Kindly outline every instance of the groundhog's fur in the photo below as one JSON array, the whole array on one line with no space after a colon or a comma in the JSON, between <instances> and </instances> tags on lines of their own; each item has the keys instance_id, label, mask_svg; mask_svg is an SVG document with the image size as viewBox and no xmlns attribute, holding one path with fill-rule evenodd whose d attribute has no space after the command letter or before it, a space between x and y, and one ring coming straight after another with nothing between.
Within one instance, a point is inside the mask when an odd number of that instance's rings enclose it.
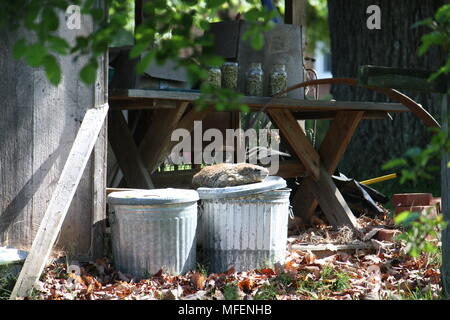
<instances>
[{"instance_id":1,"label":"groundhog's fur","mask_svg":"<svg viewBox=\"0 0 450 320\"><path fill-rule=\"evenodd\" d=\"M242 163L235 164L223 163L205 167L194 176L192 181L193 187L209 187L214 188L247 184L260 182L268 176L269 172L266 168L252 164Z\"/></svg>"}]
</instances>

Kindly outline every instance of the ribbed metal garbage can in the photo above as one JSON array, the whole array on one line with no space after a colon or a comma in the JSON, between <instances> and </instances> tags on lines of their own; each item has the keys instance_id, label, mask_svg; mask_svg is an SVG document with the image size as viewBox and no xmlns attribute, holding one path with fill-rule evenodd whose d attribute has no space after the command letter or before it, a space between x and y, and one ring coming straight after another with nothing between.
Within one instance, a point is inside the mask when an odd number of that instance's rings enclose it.
<instances>
[{"instance_id":1,"label":"ribbed metal garbage can","mask_svg":"<svg viewBox=\"0 0 450 320\"><path fill-rule=\"evenodd\" d=\"M289 197L291 189L286 188L286 181L279 177L268 177L264 182L234 187L218 188L197 188L201 201L201 229L200 234L203 238L203 245L210 272L224 272L233 266L237 271L241 271L272 266L276 263L284 263L286 253L288 220L290 210Z\"/></svg>"},{"instance_id":2,"label":"ribbed metal garbage can","mask_svg":"<svg viewBox=\"0 0 450 320\"><path fill-rule=\"evenodd\" d=\"M195 190L177 189L166 189L140 190L117 192L110 193L108 197L109 211L111 226L111 235L113 256L115 267L122 272L127 273L139 278L151 276L161 269L175 275L182 274L195 268L196 260L197 201L199 197Z\"/></svg>"}]
</instances>

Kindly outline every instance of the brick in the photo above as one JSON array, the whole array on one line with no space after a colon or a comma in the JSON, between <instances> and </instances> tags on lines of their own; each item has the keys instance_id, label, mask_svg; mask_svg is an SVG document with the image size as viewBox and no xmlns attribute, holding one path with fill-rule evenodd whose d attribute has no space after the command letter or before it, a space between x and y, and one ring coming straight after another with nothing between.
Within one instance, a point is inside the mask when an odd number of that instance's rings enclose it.
<instances>
[{"instance_id":1,"label":"brick","mask_svg":"<svg viewBox=\"0 0 450 320\"><path fill-rule=\"evenodd\" d=\"M440 197L436 197L435 199L434 197L431 203L431 205L435 205L436 207L437 213L440 214L441 214L442 210L441 209L441 199Z\"/></svg>"},{"instance_id":2,"label":"brick","mask_svg":"<svg viewBox=\"0 0 450 320\"><path fill-rule=\"evenodd\" d=\"M394 241L394 237L401 231L394 229L380 229L377 234L376 236L377 240L382 241L387 241L391 242Z\"/></svg>"},{"instance_id":3,"label":"brick","mask_svg":"<svg viewBox=\"0 0 450 320\"><path fill-rule=\"evenodd\" d=\"M428 193L406 193L404 194L394 194L392 198L392 200L394 207L415 206L428 206L432 203L433 198L432 194Z\"/></svg>"},{"instance_id":4,"label":"brick","mask_svg":"<svg viewBox=\"0 0 450 320\"><path fill-rule=\"evenodd\" d=\"M430 205L426 206L401 206L395 207L395 215L396 215L404 211L421 212L424 210L430 210L428 214L428 215L432 216L436 216L437 213L437 209L436 205Z\"/></svg>"}]
</instances>

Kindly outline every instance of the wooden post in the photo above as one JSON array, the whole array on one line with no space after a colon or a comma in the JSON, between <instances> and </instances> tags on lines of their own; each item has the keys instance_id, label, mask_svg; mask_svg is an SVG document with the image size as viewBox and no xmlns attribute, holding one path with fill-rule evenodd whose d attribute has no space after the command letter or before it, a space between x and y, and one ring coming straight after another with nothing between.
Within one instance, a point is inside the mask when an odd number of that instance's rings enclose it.
<instances>
[{"instance_id":1,"label":"wooden post","mask_svg":"<svg viewBox=\"0 0 450 320\"><path fill-rule=\"evenodd\" d=\"M356 229L359 228L356 219L339 191L332 180L330 174L309 140L292 114L289 110L282 109L280 110L269 110L268 113L280 130L283 135L288 141L293 150L299 159L311 175L309 186L320 205L330 223L335 227L339 227L343 225L347 225ZM326 158L328 166L335 161L336 155L340 155L341 148L339 144L337 150L333 151L336 146L330 145L331 151L327 150L334 158L330 157ZM361 119L363 112L356 112L358 121Z\"/></svg>"},{"instance_id":2,"label":"wooden post","mask_svg":"<svg viewBox=\"0 0 450 320\"><path fill-rule=\"evenodd\" d=\"M293 150L306 169L311 173L314 180L318 180L320 175L320 158L318 154L311 144L309 140L295 118L289 110L281 109L279 110L269 110L268 112L271 118L278 127L283 135L288 141Z\"/></svg>"},{"instance_id":3,"label":"wooden post","mask_svg":"<svg viewBox=\"0 0 450 320\"><path fill-rule=\"evenodd\" d=\"M155 116L149 129L139 146L139 150L143 161L151 175L170 153L170 138L174 129L176 129L178 124L189 104L188 102L181 102L176 104L176 108L165 110L159 110Z\"/></svg>"},{"instance_id":4,"label":"wooden post","mask_svg":"<svg viewBox=\"0 0 450 320\"><path fill-rule=\"evenodd\" d=\"M101 129L93 150L92 155L93 178L92 179L92 213L91 224L92 228L91 237L91 244L89 254L93 259L102 258L106 255L106 250L107 246L105 242L106 226L106 199L104 191L107 186L107 131L107 121L104 121L104 125ZM109 61L108 54L105 53L99 57L99 67L97 71L94 96L94 106L99 106L108 103L108 75ZM96 6L102 9L106 15L108 10L103 0L96 0ZM99 25L94 25L94 29L98 29Z\"/></svg>"},{"instance_id":5,"label":"wooden post","mask_svg":"<svg viewBox=\"0 0 450 320\"><path fill-rule=\"evenodd\" d=\"M332 122L327 134L319 149L319 153L321 161L329 174L332 175L336 169L356 129L364 114L364 112L357 112L347 111L345 112L338 112L335 118ZM314 182L310 177L308 177L302 181L302 183L295 194L293 202L294 212L297 216L301 217L304 223L307 223L314 212L318 204L318 202L312 191Z\"/></svg>"},{"instance_id":6,"label":"wooden post","mask_svg":"<svg viewBox=\"0 0 450 320\"><path fill-rule=\"evenodd\" d=\"M286 24L291 24L300 26L302 30L301 32L302 38L302 45L301 47L303 51L301 55L303 60L306 46L306 0L285 0L285 20L284 18ZM299 120L298 122L303 130L304 132L306 128L306 120Z\"/></svg>"},{"instance_id":7,"label":"wooden post","mask_svg":"<svg viewBox=\"0 0 450 320\"><path fill-rule=\"evenodd\" d=\"M448 165L450 161L450 153L445 153L441 161L441 187L442 211L444 218L444 220L450 222L450 169ZM441 268L443 287L447 298L450 298L450 223L442 232L442 268ZM449 131L450 98L450 94L445 94L442 99L442 130L448 133ZM450 88L450 81L449 86Z\"/></svg>"},{"instance_id":8,"label":"wooden post","mask_svg":"<svg viewBox=\"0 0 450 320\"><path fill-rule=\"evenodd\" d=\"M135 188L148 189L155 188L150 178L149 173L141 159L138 149L131 134L121 110L116 111L110 111L109 116L109 137L111 145L122 172L129 188Z\"/></svg>"}]
</instances>

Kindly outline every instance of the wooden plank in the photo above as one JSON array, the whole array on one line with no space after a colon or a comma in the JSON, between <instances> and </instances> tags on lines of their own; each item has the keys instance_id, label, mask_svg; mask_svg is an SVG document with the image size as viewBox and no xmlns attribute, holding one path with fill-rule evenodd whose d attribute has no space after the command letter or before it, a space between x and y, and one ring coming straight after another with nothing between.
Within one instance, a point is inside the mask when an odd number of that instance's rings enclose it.
<instances>
[{"instance_id":1,"label":"wooden plank","mask_svg":"<svg viewBox=\"0 0 450 320\"><path fill-rule=\"evenodd\" d=\"M386 88L393 88L399 90L407 90L431 93L429 92L442 93L447 93L447 76L443 75L432 81L429 81L430 76L435 72L433 71L419 70L384 67L366 65L360 67L358 74L358 80L359 84L366 86Z\"/></svg>"},{"instance_id":2,"label":"wooden plank","mask_svg":"<svg viewBox=\"0 0 450 320\"><path fill-rule=\"evenodd\" d=\"M128 126L122 113L122 111L111 111L109 114L109 137L110 143L125 179L129 188L134 188L149 189L154 187L149 174L141 158L137 147L129 130Z\"/></svg>"},{"instance_id":3,"label":"wooden plank","mask_svg":"<svg viewBox=\"0 0 450 320\"><path fill-rule=\"evenodd\" d=\"M268 110L287 108L292 111L343 111L347 110L362 111L408 112L411 110L399 103L364 102L348 101L336 101L308 100L288 98L252 97L246 96L242 98L241 102L249 105L252 111L258 111L269 102ZM111 90L111 94L109 100L114 110L121 107L113 104L117 100L122 102L127 100L135 102L135 109L154 109L155 107L150 100L168 100L192 102L199 98L200 93L196 92L169 91L159 90L124 89ZM127 107L122 107L123 109L127 109ZM215 103L212 100L211 104Z\"/></svg>"},{"instance_id":4,"label":"wooden plank","mask_svg":"<svg viewBox=\"0 0 450 320\"><path fill-rule=\"evenodd\" d=\"M107 185L107 170L108 134L107 121L104 121L92 153L92 204L91 202L92 209L91 226L92 228L90 254L92 260L105 257L107 253L106 234L106 198L103 192ZM105 53L99 57L99 66L97 73L95 88L95 94L94 105L96 106L104 104L108 102L108 69L109 63L108 58L108 54ZM107 13L107 8L103 1L97 1L97 5L102 7L103 12ZM98 28L98 24L94 27Z\"/></svg>"},{"instance_id":5,"label":"wooden plank","mask_svg":"<svg viewBox=\"0 0 450 320\"><path fill-rule=\"evenodd\" d=\"M371 242L360 242L362 243L346 244L332 244L330 243L326 244L308 245L298 244L294 244L289 246L290 250L296 250L305 252L308 251L315 252L326 251L335 252L339 251L356 250L365 250L376 249L376 246ZM288 240L295 240L295 238L289 238Z\"/></svg>"},{"instance_id":6,"label":"wooden plank","mask_svg":"<svg viewBox=\"0 0 450 320\"><path fill-rule=\"evenodd\" d=\"M172 132L176 129L179 122L186 110L189 104L188 102L182 102L178 104L177 109L160 111L156 114L148 131L144 137L139 147L139 151L146 167L150 173L153 173L170 153L171 149L170 147L171 143L170 139Z\"/></svg>"},{"instance_id":7,"label":"wooden plank","mask_svg":"<svg viewBox=\"0 0 450 320\"><path fill-rule=\"evenodd\" d=\"M336 169L357 127L363 116L364 112L339 112L331 124L326 136L319 149L319 154L328 174L332 175ZM312 191L314 182L314 180L308 177L301 184L293 198L294 215L301 217L303 222L307 223L314 212L318 204L318 202Z\"/></svg>"},{"instance_id":8,"label":"wooden plank","mask_svg":"<svg viewBox=\"0 0 450 320\"><path fill-rule=\"evenodd\" d=\"M309 111L307 112L293 112L294 117L298 120L318 119L325 120L332 120L336 117L337 113L341 112L343 111ZM382 111L365 111L362 119L385 119L387 118L392 119L389 113Z\"/></svg>"},{"instance_id":9,"label":"wooden plank","mask_svg":"<svg viewBox=\"0 0 450 320\"><path fill-rule=\"evenodd\" d=\"M286 161L281 161L280 160L278 173L276 175L286 179L291 178L300 177L304 177L307 175L307 171L303 165L299 162L296 160L288 160Z\"/></svg>"},{"instance_id":10,"label":"wooden plank","mask_svg":"<svg viewBox=\"0 0 450 320\"><path fill-rule=\"evenodd\" d=\"M129 191L133 191L138 190L140 189L130 188L106 188L106 195L108 195L113 192Z\"/></svg>"},{"instance_id":11,"label":"wooden plank","mask_svg":"<svg viewBox=\"0 0 450 320\"><path fill-rule=\"evenodd\" d=\"M306 26L306 19L305 4L306 0L285 0L285 23L287 24L291 24L298 25L304 27Z\"/></svg>"},{"instance_id":12,"label":"wooden plank","mask_svg":"<svg viewBox=\"0 0 450 320\"><path fill-rule=\"evenodd\" d=\"M313 147L295 118L289 110L269 110L268 113L284 136L301 162L315 180L318 180L320 173L320 162L319 155Z\"/></svg>"},{"instance_id":13,"label":"wooden plank","mask_svg":"<svg viewBox=\"0 0 450 320\"><path fill-rule=\"evenodd\" d=\"M447 166L450 161L450 153L445 153L441 160L441 184L442 212L445 221L450 221L450 168ZM441 271L442 273L442 282L446 298L450 298L450 228L448 225L442 232L442 253L443 259ZM449 94L442 96L442 107L441 112L443 125L441 129L448 133L450 129L449 127L450 103L450 95ZM450 80L449 85L450 87Z\"/></svg>"},{"instance_id":14,"label":"wooden plank","mask_svg":"<svg viewBox=\"0 0 450 320\"><path fill-rule=\"evenodd\" d=\"M359 229L359 226L355 217L342 195L332 180L330 175L323 165L321 165L319 179L310 185L313 195L318 201L321 208L330 224L336 228L346 225L355 229Z\"/></svg>"},{"instance_id":15,"label":"wooden plank","mask_svg":"<svg viewBox=\"0 0 450 320\"><path fill-rule=\"evenodd\" d=\"M122 110L124 109L129 110L139 110L143 109L142 107L143 103L141 99L125 100L110 100L110 110ZM157 103L161 100L146 100L145 103L145 109L149 110L170 109L175 109L177 104L163 103ZM172 101L174 100L169 100Z\"/></svg>"},{"instance_id":16,"label":"wooden plank","mask_svg":"<svg viewBox=\"0 0 450 320\"><path fill-rule=\"evenodd\" d=\"M203 121L210 112L214 110L210 107L200 111L197 111L193 106L181 119L177 124L176 129L187 129L190 133L193 129L195 121ZM161 154L163 160L168 156L175 145L178 144L178 141L171 141L170 137L172 132L170 132L170 136L166 141L167 144L163 154ZM198 166L200 164L194 164L194 166Z\"/></svg>"},{"instance_id":17,"label":"wooden plank","mask_svg":"<svg viewBox=\"0 0 450 320\"><path fill-rule=\"evenodd\" d=\"M51 199L32 245L30 252L25 262L14 288L10 298L13 299L26 296L41 274L45 266L57 237L74 195L102 127L108 111L108 104L103 104L97 108L89 109L86 114L83 120L59 179L56 189Z\"/></svg>"},{"instance_id":18,"label":"wooden plank","mask_svg":"<svg viewBox=\"0 0 450 320\"><path fill-rule=\"evenodd\" d=\"M171 187L188 188L192 187L192 183L191 185L193 175L200 171L201 168L193 168L195 169L173 171L161 172L156 172L151 176L153 181L157 188ZM288 179L286 178L302 177L306 175L307 173L303 166L296 161L286 161L280 162L279 172L275 175Z\"/></svg>"}]
</instances>

